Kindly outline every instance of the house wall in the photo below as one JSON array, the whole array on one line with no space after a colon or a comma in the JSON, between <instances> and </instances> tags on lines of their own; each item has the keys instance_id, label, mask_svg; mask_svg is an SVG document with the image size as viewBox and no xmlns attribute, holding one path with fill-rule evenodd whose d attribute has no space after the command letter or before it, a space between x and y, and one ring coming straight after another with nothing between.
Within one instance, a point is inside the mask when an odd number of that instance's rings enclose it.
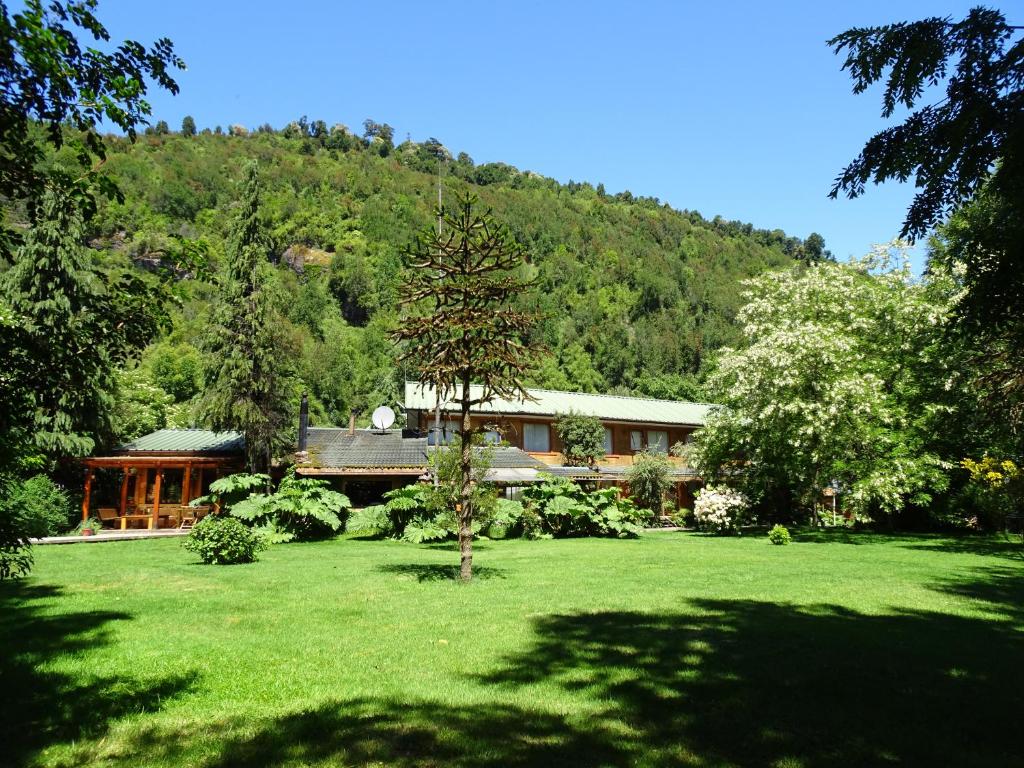
<instances>
[{"instance_id":1,"label":"house wall","mask_svg":"<svg viewBox=\"0 0 1024 768\"><path fill-rule=\"evenodd\" d=\"M531 456L552 466L559 466L565 464L561 443L553 426L554 417L471 415L474 428L498 431L506 442L525 451L523 432L525 423L544 425L548 430L551 451L547 452L527 451ZM694 427L602 421L602 425L612 429L612 451L599 463L603 466L630 466L633 462L633 457L641 450L634 450L631 445L631 431L643 432L643 445L647 445L649 432L660 431L668 432L668 449L678 442L683 442L694 432ZM409 411L409 427L425 434L434 426L434 414L422 411ZM686 461L669 455L669 460L682 467ZM450 414L442 414L442 420L458 418Z\"/></svg>"}]
</instances>

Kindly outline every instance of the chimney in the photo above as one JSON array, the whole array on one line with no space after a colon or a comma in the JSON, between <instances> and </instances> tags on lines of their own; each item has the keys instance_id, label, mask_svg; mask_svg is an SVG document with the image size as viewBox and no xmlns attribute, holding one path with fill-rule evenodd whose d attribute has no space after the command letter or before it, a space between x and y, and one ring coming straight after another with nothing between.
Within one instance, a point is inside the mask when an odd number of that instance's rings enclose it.
<instances>
[{"instance_id":1,"label":"chimney","mask_svg":"<svg viewBox=\"0 0 1024 768\"><path fill-rule=\"evenodd\" d=\"M356 426L356 413L354 410L350 412L349 427L349 435L354 437Z\"/></svg>"},{"instance_id":2,"label":"chimney","mask_svg":"<svg viewBox=\"0 0 1024 768\"><path fill-rule=\"evenodd\" d=\"M299 416L298 441L298 453L306 452L307 448L309 414L308 395L303 393L301 400Z\"/></svg>"}]
</instances>

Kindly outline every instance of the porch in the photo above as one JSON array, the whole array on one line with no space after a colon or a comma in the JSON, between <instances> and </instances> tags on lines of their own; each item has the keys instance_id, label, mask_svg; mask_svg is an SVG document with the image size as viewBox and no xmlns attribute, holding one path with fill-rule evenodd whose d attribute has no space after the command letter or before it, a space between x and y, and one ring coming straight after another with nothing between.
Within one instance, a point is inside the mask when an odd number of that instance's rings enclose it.
<instances>
[{"instance_id":1,"label":"porch","mask_svg":"<svg viewBox=\"0 0 1024 768\"><path fill-rule=\"evenodd\" d=\"M167 456L123 456L90 457L84 460L85 474L81 519L98 518L104 527L126 532L133 529L143 529L154 532L163 529L177 529L189 526L209 511L208 507L191 507L190 501L208 493L210 483L222 475L237 471L239 462L235 457Z\"/></svg>"}]
</instances>

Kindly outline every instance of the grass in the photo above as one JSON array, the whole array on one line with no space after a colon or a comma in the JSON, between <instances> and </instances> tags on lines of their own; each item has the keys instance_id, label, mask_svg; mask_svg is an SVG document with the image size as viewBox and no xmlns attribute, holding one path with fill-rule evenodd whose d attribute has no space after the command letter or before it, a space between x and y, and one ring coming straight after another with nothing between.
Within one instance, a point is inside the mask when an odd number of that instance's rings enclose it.
<instances>
[{"instance_id":1,"label":"grass","mask_svg":"<svg viewBox=\"0 0 1024 768\"><path fill-rule=\"evenodd\" d=\"M1021 547L997 540L857 535L802 535L788 547L773 547L763 538L712 538L662 532L633 541L586 540L483 542L478 545L478 580L468 587L454 582L456 556L450 547L356 540L276 546L256 564L226 567L201 566L174 539L37 548L35 575L20 583L0 583L0 761L15 765L207 766L597 766L1005 766L1022 764L1019 717L1024 708L1024 566Z\"/></svg>"}]
</instances>

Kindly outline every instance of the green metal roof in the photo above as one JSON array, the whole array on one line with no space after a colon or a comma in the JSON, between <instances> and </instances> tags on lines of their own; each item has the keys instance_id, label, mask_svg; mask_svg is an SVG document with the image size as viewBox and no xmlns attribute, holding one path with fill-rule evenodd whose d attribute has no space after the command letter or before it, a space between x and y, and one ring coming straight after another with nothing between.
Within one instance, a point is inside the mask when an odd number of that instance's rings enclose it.
<instances>
[{"instance_id":1,"label":"green metal roof","mask_svg":"<svg viewBox=\"0 0 1024 768\"><path fill-rule=\"evenodd\" d=\"M610 421L671 425L704 426L708 412L716 406L710 404L631 397L567 392L532 388L526 390L532 399L515 399L495 398L489 403L473 407L474 412L514 415L552 416L572 411ZM436 403L433 387L408 380L405 384L405 410L433 411ZM449 411L457 409L462 387L457 387L455 394L442 403L442 410ZM481 397L482 389L479 385L471 385L470 392L472 399Z\"/></svg>"},{"instance_id":2,"label":"green metal roof","mask_svg":"<svg viewBox=\"0 0 1024 768\"><path fill-rule=\"evenodd\" d=\"M199 429L162 429L140 437L117 447L118 452L163 453L215 453L219 454L241 452L244 448L244 438L241 433L230 431L221 432Z\"/></svg>"}]
</instances>

